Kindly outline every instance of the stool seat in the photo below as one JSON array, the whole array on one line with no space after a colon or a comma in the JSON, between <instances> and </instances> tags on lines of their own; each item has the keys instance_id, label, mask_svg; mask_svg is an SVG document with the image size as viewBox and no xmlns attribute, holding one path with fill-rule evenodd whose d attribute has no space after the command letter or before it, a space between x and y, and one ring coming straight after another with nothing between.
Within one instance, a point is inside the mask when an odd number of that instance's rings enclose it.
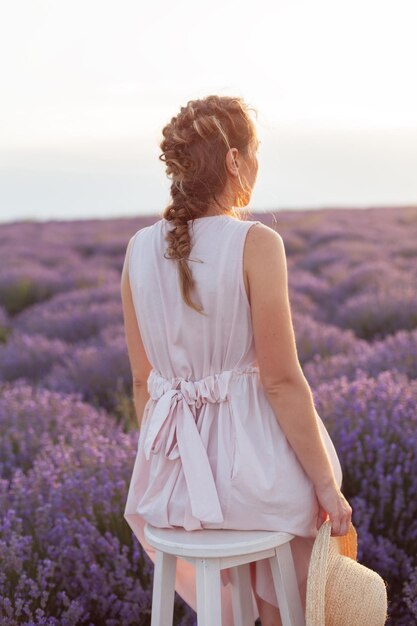
<instances>
[{"instance_id":1,"label":"stool seat","mask_svg":"<svg viewBox=\"0 0 417 626\"><path fill-rule=\"evenodd\" d=\"M189 531L182 528L159 528L146 524L145 529L145 538L153 547L166 553L184 557L188 556L193 557L206 558L234 556L243 554L251 554L279 546L293 539L294 535L280 531L249 530L251 531L227 529L201 529Z\"/></svg>"},{"instance_id":2,"label":"stool seat","mask_svg":"<svg viewBox=\"0 0 417 626\"><path fill-rule=\"evenodd\" d=\"M290 543L295 535L280 531L217 529L201 529L189 531L181 527L173 528L157 528L146 522L144 529L145 540L155 549L155 563L152 600L151 626L168 626L173 624L173 615L177 558L181 557L194 565L196 576L197 626L222 626L221 582L220 571L230 567L231 594L234 626L254 626L253 602L254 600L249 563L268 558L270 565L283 626L305 626L305 619L298 587Z\"/></svg>"}]
</instances>

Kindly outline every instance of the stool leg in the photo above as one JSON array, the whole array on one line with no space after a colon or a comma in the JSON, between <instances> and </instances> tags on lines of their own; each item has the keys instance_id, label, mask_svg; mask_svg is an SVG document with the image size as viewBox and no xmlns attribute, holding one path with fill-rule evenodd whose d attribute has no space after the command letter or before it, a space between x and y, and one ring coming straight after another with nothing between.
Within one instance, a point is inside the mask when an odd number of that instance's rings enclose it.
<instances>
[{"instance_id":1,"label":"stool leg","mask_svg":"<svg viewBox=\"0 0 417 626\"><path fill-rule=\"evenodd\" d=\"M151 626L167 626L173 624L173 618L175 594L176 556L165 553L159 550L155 550L156 557L155 560L153 585Z\"/></svg>"},{"instance_id":2,"label":"stool leg","mask_svg":"<svg viewBox=\"0 0 417 626\"><path fill-rule=\"evenodd\" d=\"M220 560L217 558L199 558L195 560L196 574L197 624L197 626L221 626L221 597Z\"/></svg>"},{"instance_id":3,"label":"stool leg","mask_svg":"<svg viewBox=\"0 0 417 626\"><path fill-rule=\"evenodd\" d=\"M269 559L279 606L283 626L305 626L305 618L298 586L291 548L289 542L275 548L276 557L270 557Z\"/></svg>"},{"instance_id":4,"label":"stool leg","mask_svg":"<svg viewBox=\"0 0 417 626\"><path fill-rule=\"evenodd\" d=\"M252 591L250 571L250 565L247 563L239 566L231 567L230 574L232 585L232 604L233 610L234 626L254 626L253 606Z\"/></svg>"}]
</instances>

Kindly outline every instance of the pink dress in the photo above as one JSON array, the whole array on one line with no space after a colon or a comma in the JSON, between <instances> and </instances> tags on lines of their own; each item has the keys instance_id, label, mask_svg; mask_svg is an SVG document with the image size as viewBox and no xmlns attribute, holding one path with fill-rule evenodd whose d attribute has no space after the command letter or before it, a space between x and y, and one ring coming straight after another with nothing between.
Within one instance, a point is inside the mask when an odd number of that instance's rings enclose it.
<instances>
[{"instance_id":1,"label":"pink dress","mask_svg":"<svg viewBox=\"0 0 417 626\"><path fill-rule=\"evenodd\" d=\"M260 381L252 329L250 307L243 280L243 253L245 238L250 227L259 222L223 215L199 218L189 223L192 244L190 265L196 285L193 299L203 305L205 317L186 305L180 294L176 262L163 256L167 246L165 235L173 226L163 218L135 234L130 250L129 275L134 305L145 350L152 367L147 383L150 396L145 408L124 516L150 558L155 563L155 551L145 540L143 532L146 521L157 527L182 527L190 531L203 528L244 529L286 531L297 536L291 542L300 590L304 603L307 572L312 546L317 533L316 520L318 505L312 482L304 471L277 420ZM252 586L259 596L278 607L269 562L265 559L251 564ZM196 611L195 568L183 559L177 559L176 592ZM342 482L342 470L335 448L320 416L316 413L318 422L339 486ZM221 572L223 625L232 626L229 569ZM259 616L253 595L255 618Z\"/></svg>"}]
</instances>

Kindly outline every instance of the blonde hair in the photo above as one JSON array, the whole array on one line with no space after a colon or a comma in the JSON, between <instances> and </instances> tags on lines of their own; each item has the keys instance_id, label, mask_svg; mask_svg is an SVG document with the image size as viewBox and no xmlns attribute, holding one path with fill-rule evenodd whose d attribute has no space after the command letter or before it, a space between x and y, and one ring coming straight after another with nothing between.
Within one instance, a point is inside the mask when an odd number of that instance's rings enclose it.
<instances>
[{"instance_id":1,"label":"blonde hair","mask_svg":"<svg viewBox=\"0 0 417 626\"><path fill-rule=\"evenodd\" d=\"M255 127L248 113L256 110L246 104L242 98L211 95L203 99L191 100L180 111L162 130L163 138L160 144L162 152L158 158L165 163L167 176L172 180L171 189L171 202L164 211L163 217L173 224L174 228L168 232L166 238L168 247L164 256L177 261L179 270L179 283L182 296L186 304L198 312L204 314L201 306L194 304L190 295L195 285L191 270L188 264L191 247L191 240L188 221L205 216L209 203L213 201L220 207L216 196L224 190L228 176L226 166L226 155L232 146L244 155L248 154L252 141L256 136ZM242 181L238 171L239 186L234 189L237 207L245 207L251 190ZM240 219L238 212L233 208L226 213Z\"/></svg>"}]
</instances>

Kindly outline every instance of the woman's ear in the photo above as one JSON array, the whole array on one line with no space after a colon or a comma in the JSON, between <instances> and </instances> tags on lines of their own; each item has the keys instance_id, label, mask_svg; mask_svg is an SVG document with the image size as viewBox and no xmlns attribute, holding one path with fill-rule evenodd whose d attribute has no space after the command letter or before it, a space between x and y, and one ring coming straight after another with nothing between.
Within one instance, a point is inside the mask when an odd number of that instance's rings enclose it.
<instances>
[{"instance_id":1,"label":"woman's ear","mask_svg":"<svg viewBox=\"0 0 417 626\"><path fill-rule=\"evenodd\" d=\"M236 176L238 172L238 166L239 168L238 160L238 156L239 154L237 148L230 148L227 153L226 156L226 162L228 170L231 174Z\"/></svg>"}]
</instances>

